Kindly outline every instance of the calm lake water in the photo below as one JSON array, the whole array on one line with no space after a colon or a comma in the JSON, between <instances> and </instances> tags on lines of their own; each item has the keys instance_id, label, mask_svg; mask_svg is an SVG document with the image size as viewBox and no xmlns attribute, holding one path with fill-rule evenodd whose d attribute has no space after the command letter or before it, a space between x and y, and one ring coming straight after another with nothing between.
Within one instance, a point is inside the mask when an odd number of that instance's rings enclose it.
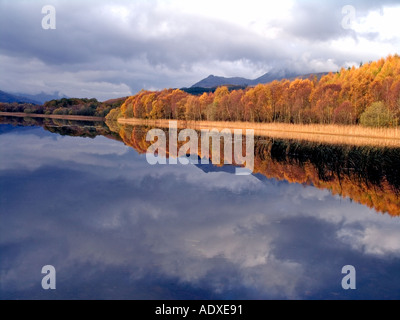
<instances>
[{"instance_id":1,"label":"calm lake water","mask_svg":"<svg viewBox=\"0 0 400 320\"><path fill-rule=\"evenodd\" d=\"M400 198L399 150L372 148L315 146L305 143L256 138L255 172L249 176L236 176L232 166L194 165L150 165L146 160L146 128L128 127L110 130L107 124L9 118L1 118L0 135L0 299L290 299L400 299ZM43 290L41 269L48 264L56 268L56 290ZM356 290L343 290L342 285L342 268L348 264L356 268Z\"/></svg>"}]
</instances>

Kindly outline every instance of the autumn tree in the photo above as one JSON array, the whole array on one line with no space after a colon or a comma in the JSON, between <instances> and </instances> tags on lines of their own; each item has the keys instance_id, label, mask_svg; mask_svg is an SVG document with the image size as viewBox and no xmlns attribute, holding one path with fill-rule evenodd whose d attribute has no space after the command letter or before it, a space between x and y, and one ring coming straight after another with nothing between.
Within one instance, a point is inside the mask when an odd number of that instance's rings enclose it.
<instances>
[{"instance_id":1,"label":"autumn tree","mask_svg":"<svg viewBox=\"0 0 400 320\"><path fill-rule=\"evenodd\" d=\"M242 121L243 119L243 111L244 107L242 101L242 99L244 95L244 91L242 90L233 90L230 94L229 98L229 102L231 110L231 120L234 121Z\"/></svg>"},{"instance_id":2,"label":"autumn tree","mask_svg":"<svg viewBox=\"0 0 400 320\"><path fill-rule=\"evenodd\" d=\"M330 83L326 83L328 84L321 85L316 88L311 97L313 105L313 110L318 118L321 124L327 124L332 123L334 109L338 106L339 96L341 89L342 88L340 84Z\"/></svg>"},{"instance_id":3,"label":"autumn tree","mask_svg":"<svg viewBox=\"0 0 400 320\"><path fill-rule=\"evenodd\" d=\"M313 83L309 80L296 79L290 84L289 91L289 96L291 108L291 113L292 121L296 123L303 123L305 113L306 115L311 108L310 94L311 95L313 88Z\"/></svg>"},{"instance_id":4,"label":"autumn tree","mask_svg":"<svg viewBox=\"0 0 400 320\"><path fill-rule=\"evenodd\" d=\"M371 105L371 106L367 108L365 112L361 115L360 122L363 126L374 127L386 127L392 124L393 117L392 116L389 110L384 104L383 102L376 102Z\"/></svg>"},{"instance_id":5,"label":"autumn tree","mask_svg":"<svg viewBox=\"0 0 400 320\"><path fill-rule=\"evenodd\" d=\"M355 123L355 119L356 119L355 115L353 111L353 107L349 101L345 101L338 107L334 110L333 117L333 123L335 124L350 125Z\"/></svg>"},{"instance_id":6,"label":"autumn tree","mask_svg":"<svg viewBox=\"0 0 400 320\"><path fill-rule=\"evenodd\" d=\"M200 110L199 111L200 119L203 120L210 120L209 117L210 115L211 117L212 110L209 109L213 108L211 106L213 105L214 95L213 93L203 93L199 98L199 106Z\"/></svg>"},{"instance_id":7,"label":"autumn tree","mask_svg":"<svg viewBox=\"0 0 400 320\"><path fill-rule=\"evenodd\" d=\"M190 96L186 99L184 116L186 120L201 120L201 112L200 101L198 97L191 95L193 96Z\"/></svg>"}]
</instances>

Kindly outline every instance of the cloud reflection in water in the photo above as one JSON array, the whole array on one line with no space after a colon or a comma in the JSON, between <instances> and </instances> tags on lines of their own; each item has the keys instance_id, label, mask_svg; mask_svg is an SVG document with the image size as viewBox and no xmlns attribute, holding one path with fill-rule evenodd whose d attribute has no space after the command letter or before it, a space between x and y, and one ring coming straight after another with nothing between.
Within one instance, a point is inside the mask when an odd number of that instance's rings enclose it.
<instances>
[{"instance_id":1,"label":"cloud reflection in water","mask_svg":"<svg viewBox=\"0 0 400 320\"><path fill-rule=\"evenodd\" d=\"M0 299L33 298L224 299L246 299L381 298L399 298L400 279L397 273L400 263L399 219L379 214L361 205L333 196L329 192L301 185L216 172L206 173L194 166L149 166L143 156L119 142L100 137L93 139L56 136L35 128L18 133L14 131L0 135L0 221L1 282ZM358 291L346 292L341 289L341 268L349 263L358 269ZM47 293L40 288L41 266L53 264L57 270L57 291Z\"/></svg>"}]
</instances>

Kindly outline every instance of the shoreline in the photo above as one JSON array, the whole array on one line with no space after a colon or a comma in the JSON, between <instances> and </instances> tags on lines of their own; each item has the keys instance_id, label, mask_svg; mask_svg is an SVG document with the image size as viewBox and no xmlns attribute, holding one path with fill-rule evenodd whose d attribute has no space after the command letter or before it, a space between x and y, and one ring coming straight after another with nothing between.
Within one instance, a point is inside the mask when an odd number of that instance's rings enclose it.
<instances>
[{"instance_id":1,"label":"shoreline","mask_svg":"<svg viewBox=\"0 0 400 320\"><path fill-rule=\"evenodd\" d=\"M34 114L18 113L8 112L0 112L0 116L16 117L41 118L57 119L64 120L89 121L102 122L104 122L105 118L89 116L67 115L56 115Z\"/></svg>"},{"instance_id":2,"label":"shoreline","mask_svg":"<svg viewBox=\"0 0 400 320\"><path fill-rule=\"evenodd\" d=\"M336 144L343 144L363 146L377 146L400 147L400 128L368 128L356 125L348 126L339 125L301 124L269 123L234 122L218 121L193 121L179 120L157 119L142 119L132 118L128 119L120 118L116 121L121 124L130 125L137 125L164 128L169 128L170 121L176 121L179 129L184 129L186 128L198 130L227 129L232 130L236 129L243 130L244 136L247 130L254 130L255 136L274 138L297 140L303 140L323 143ZM82 121L105 122L107 118L88 116L31 114L7 112L0 112L0 116L31 118L44 118L77 121Z\"/></svg>"},{"instance_id":3,"label":"shoreline","mask_svg":"<svg viewBox=\"0 0 400 320\"><path fill-rule=\"evenodd\" d=\"M243 135L249 129L254 130L255 136L262 136L276 138L302 140L335 144L366 145L400 147L400 128L368 128L355 125L351 126L327 125L312 124L308 125L289 124L279 123L257 123L235 122L203 121L170 120L162 119L155 120L147 119L138 119L134 118L128 119L120 118L116 121L121 124L132 125L141 125L168 128L170 121L176 121L179 128L189 128L197 130L224 129L231 129L229 130L239 129L244 130Z\"/></svg>"}]
</instances>

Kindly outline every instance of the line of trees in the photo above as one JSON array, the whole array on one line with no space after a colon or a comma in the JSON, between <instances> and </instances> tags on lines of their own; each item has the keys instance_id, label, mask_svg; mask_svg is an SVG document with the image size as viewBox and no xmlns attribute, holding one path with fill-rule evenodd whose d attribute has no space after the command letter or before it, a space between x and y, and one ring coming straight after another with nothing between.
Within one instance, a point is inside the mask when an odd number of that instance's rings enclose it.
<instances>
[{"instance_id":1,"label":"line of trees","mask_svg":"<svg viewBox=\"0 0 400 320\"><path fill-rule=\"evenodd\" d=\"M230 90L226 87L220 87L214 92L204 93L200 95L192 95L177 89L166 89L162 91L141 91L136 95L128 98L120 108L111 111L107 118L114 119L121 117L130 118L222 121L273 122L304 124L318 123L323 124L360 124L368 126L398 126L400 117L400 55L391 55L377 61L351 68L328 74L319 80L317 78L275 81L249 88L237 90Z\"/></svg>"},{"instance_id":2,"label":"line of trees","mask_svg":"<svg viewBox=\"0 0 400 320\"><path fill-rule=\"evenodd\" d=\"M23 112L27 114L62 115L69 115L90 116L105 117L113 109L121 107L126 98L117 99L100 102L96 98L91 99L65 98L57 100L52 100L47 102L43 105L37 105L22 103L24 104L12 103L0 103L0 111L7 112Z\"/></svg>"}]
</instances>

